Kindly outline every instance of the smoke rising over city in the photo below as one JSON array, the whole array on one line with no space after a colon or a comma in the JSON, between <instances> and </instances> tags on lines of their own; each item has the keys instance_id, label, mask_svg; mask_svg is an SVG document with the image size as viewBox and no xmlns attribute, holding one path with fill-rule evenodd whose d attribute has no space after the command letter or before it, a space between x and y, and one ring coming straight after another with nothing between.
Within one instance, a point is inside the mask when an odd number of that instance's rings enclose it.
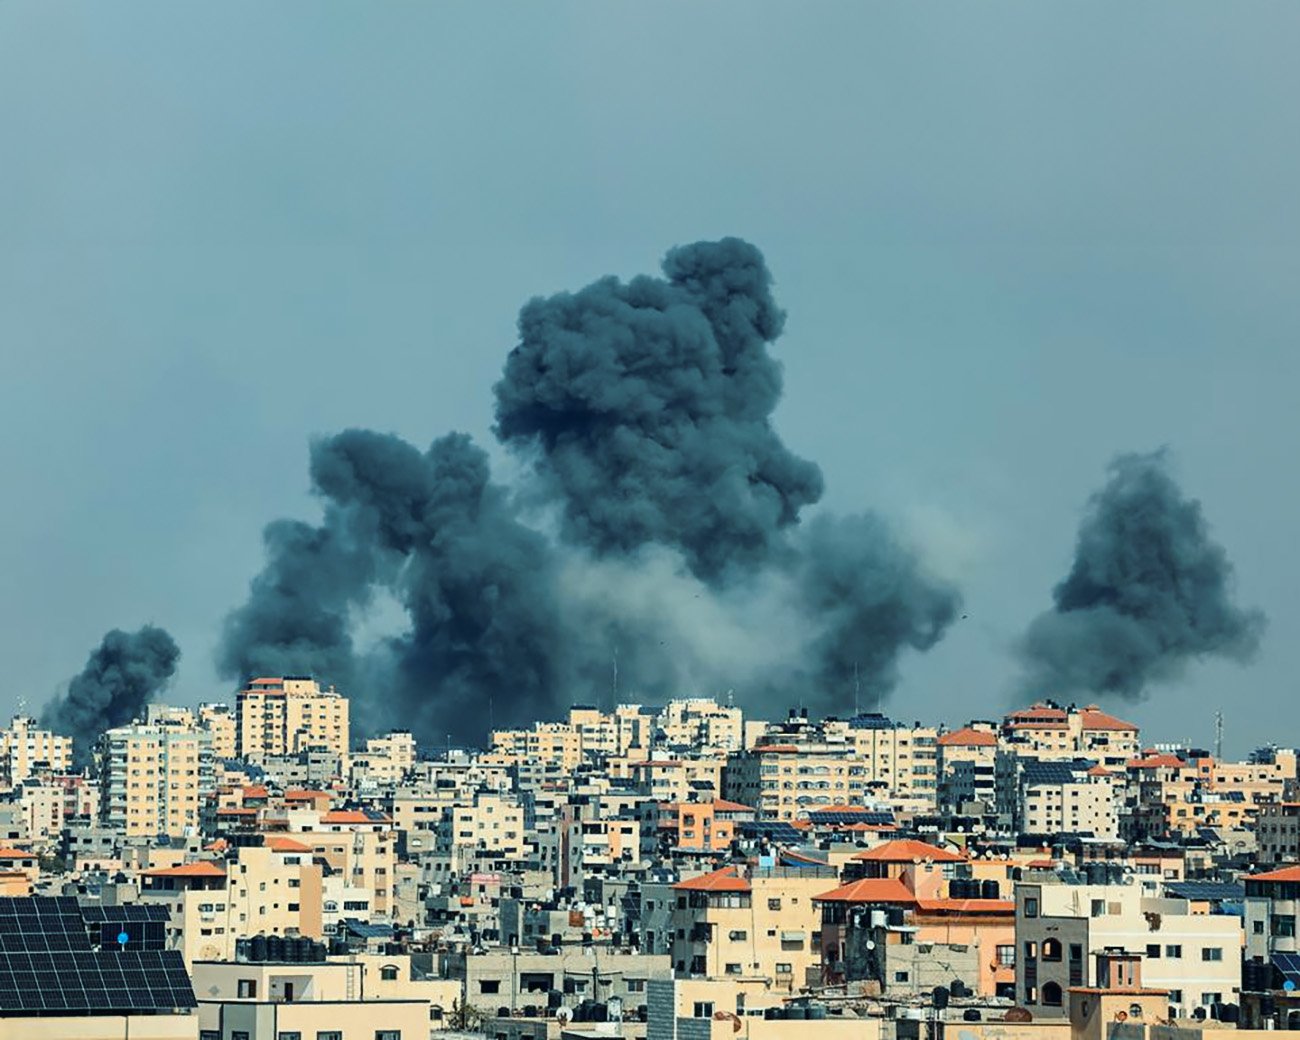
<instances>
[{"instance_id":1,"label":"smoke rising over city","mask_svg":"<svg viewBox=\"0 0 1300 1040\"><path fill-rule=\"evenodd\" d=\"M146 625L134 633L115 629L106 634L98 647L92 651L82 671L70 681L66 692L46 704L40 722L52 731L73 737L74 765L79 768L87 764L92 747L102 732L143 717L146 707L166 685L173 675L180 657L180 650L170 635L162 628Z\"/></svg>"},{"instance_id":2,"label":"smoke rising over city","mask_svg":"<svg viewBox=\"0 0 1300 1040\"><path fill-rule=\"evenodd\" d=\"M1220 656L1243 662L1253 658L1266 623L1261 611L1237 607L1232 598L1233 568L1222 546L1212 540L1199 503L1185 496L1168 472L1168 459L1164 452L1120 455L1110 464L1107 484L1091 498L1080 528L1071 572L1053 591L1054 607L1032 621L1019 648L1026 668L1024 695L1065 695L1076 692L1108 693L1129 700L1141 699L1151 684L1176 678L1188 663L1204 656Z\"/></svg>"},{"instance_id":3,"label":"smoke rising over city","mask_svg":"<svg viewBox=\"0 0 1300 1040\"><path fill-rule=\"evenodd\" d=\"M782 709L792 695L822 710L847 710L856 694L875 703L895 686L899 653L933 647L957 613L960 600L878 516L800 518L823 494L821 471L785 447L770 421L782 389L781 367L769 351L784 325L762 254L746 241L727 239L673 249L663 263L663 277L605 278L577 292L532 300L520 312L520 338L495 389L497 437L524 465L524 477L509 489L491 481L486 453L462 433L440 437L426 452L392 435L353 429L313 444L310 475L325 509L319 525L277 520L265 530L266 566L251 584L248 601L228 617L217 661L226 677L310 672L351 694L361 726L405 725L424 738L481 737L486 727L545 717L557 702L721 692L731 688L752 707ZM366 648L354 645L356 619L380 589L397 599L410 623L405 631Z\"/></svg>"}]
</instances>

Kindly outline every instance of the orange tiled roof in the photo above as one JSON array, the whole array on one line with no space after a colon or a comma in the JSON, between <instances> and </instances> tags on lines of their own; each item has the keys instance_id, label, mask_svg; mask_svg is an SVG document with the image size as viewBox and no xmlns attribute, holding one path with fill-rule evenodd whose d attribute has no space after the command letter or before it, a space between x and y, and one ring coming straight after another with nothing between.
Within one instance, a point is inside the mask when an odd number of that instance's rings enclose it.
<instances>
[{"instance_id":1,"label":"orange tiled roof","mask_svg":"<svg viewBox=\"0 0 1300 1040\"><path fill-rule=\"evenodd\" d=\"M364 812L357 810L333 810L322 815L321 822L331 824L376 824L390 822L388 818L378 815L374 818L369 817Z\"/></svg>"},{"instance_id":2,"label":"orange tiled roof","mask_svg":"<svg viewBox=\"0 0 1300 1040\"><path fill-rule=\"evenodd\" d=\"M37 858L35 853L7 848L0 848L0 859L33 859Z\"/></svg>"},{"instance_id":3,"label":"orange tiled roof","mask_svg":"<svg viewBox=\"0 0 1300 1040\"><path fill-rule=\"evenodd\" d=\"M724 867L722 869L675 884L673 889L685 891L720 892L751 892L751 886L748 880L739 876L735 867Z\"/></svg>"},{"instance_id":4,"label":"orange tiled roof","mask_svg":"<svg viewBox=\"0 0 1300 1040\"><path fill-rule=\"evenodd\" d=\"M1083 708L1080 712L1083 729L1121 730L1138 731L1138 726L1119 719L1102 711L1095 705L1090 705Z\"/></svg>"},{"instance_id":5,"label":"orange tiled roof","mask_svg":"<svg viewBox=\"0 0 1300 1040\"><path fill-rule=\"evenodd\" d=\"M995 735L987 731L977 730L971 727L964 727L955 731L941 735L937 739L936 743L941 746L997 746L997 740Z\"/></svg>"},{"instance_id":6,"label":"orange tiled roof","mask_svg":"<svg viewBox=\"0 0 1300 1040\"><path fill-rule=\"evenodd\" d=\"M309 852L313 851L310 846L305 845L290 838L279 836L267 836L264 841L264 846L274 851L281 852Z\"/></svg>"},{"instance_id":7,"label":"orange tiled roof","mask_svg":"<svg viewBox=\"0 0 1300 1040\"><path fill-rule=\"evenodd\" d=\"M1151 754L1144 757L1132 759L1126 763L1126 767L1131 769L1182 768L1187 764L1172 754Z\"/></svg>"},{"instance_id":8,"label":"orange tiled roof","mask_svg":"<svg viewBox=\"0 0 1300 1040\"><path fill-rule=\"evenodd\" d=\"M249 785L243 787L242 791L244 798L266 798L269 794L267 787L263 785Z\"/></svg>"},{"instance_id":9,"label":"orange tiled roof","mask_svg":"<svg viewBox=\"0 0 1300 1040\"><path fill-rule=\"evenodd\" d=\"M1300 882L1300 866L1292 866L1258 874L1246 875L1246 880L1288 882Z\"/></svg>"},{"instance_id":10,"label":"orange tiled roof","mask_svg":"<svg viewBox=\"0 0 1300 1040\"><path fill-rule=\"evenodd\" d=\"M814 902L865 903L889 903L915 905L917 900L913 892L897 878L863 878L813 897Z\"/></svg>"},{"instance_id":11,"label":"orange tiled roof","mask_svg":"<svg viewBox=\"0 0 1300 1040\"><path fill-rule=\"evenodd\" d=\"M730 801L719 799L712 802L715 812L738 812L742 811L751 812L755 811L753 807Z\"/></svg>"},{"instance_id":12,"label":"orange tiled roof","mask_svg":"<svg viewBox=\"0 0 1300 1040\"><path fill-rule=\"evenodd\" d=\"M153 877L225 877L225 871L211 862L205 861L197 861L173 867L156 869L144 872L144 876Z\"/></svg>"},{"instance_id":13,"label":"orange tiled roof","mask_svg":"<svg viewBox=\"0 0 1300 1040\"><path fill-rule=\"evenodd\" d=\"M965 856L913 839L901 839L888 842L855 855L852 859L877 862L908 863L919 860L929 860L952 863L965 862Z\"/></svg>"}]
</instances>

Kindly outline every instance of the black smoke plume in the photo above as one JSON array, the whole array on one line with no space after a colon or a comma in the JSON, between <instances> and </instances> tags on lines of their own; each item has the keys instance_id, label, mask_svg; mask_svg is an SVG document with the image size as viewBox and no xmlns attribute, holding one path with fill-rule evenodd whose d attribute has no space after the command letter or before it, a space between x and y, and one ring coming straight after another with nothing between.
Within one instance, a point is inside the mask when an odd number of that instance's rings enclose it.
<instances>
[{"instance_id":1,"label":"black smoke plume","mask_svg":"<svg viewBox=\"0 0 1300 1040\"><path fill-rule=\"evenodd\" d=\"M311 477L325 509L318 527L280 521L266 529L267 567L252 583L249 602L229 617L219 657L224 675L312 672L351 691L370 726L410 725L424 738L481 737L486 726L544 718L560 703L619 695L652 698L729 689L779 708L796 701L847 708L856 688L876 699L893 688L902 649L926 650L941 637L960 603L954 588L933 578L879 517L820 518L804 526L800 514L823 494L820 470L785 447L770 422L782 388L781 367L768 351L784 325L762 255L749 243L730 239L676 248L664 260L663 278L603 279L585 289L528 302L519 318L520 338L495 389L497 436L527 467L514 492L491 482L485 454L462 435L443 437L425 453L393 436L355 429L314 445ZM406 632L359 651L352 643L357 618L379 587L394 595L410 621Z\"/></svg>"},{"instance_id":2,"label":"black smoke plume","mask_svg":"<svg viewBox=\"0 0 1300 1040\"><path fill-rule=\"evenodd\" d=\"M1080 693L1112 694L1130 700L1141 699L1150 684L1177 677L1189 661L1212 655L1247 662L1257 650L1266 620L1260 611L1240 608L1232 600L1233 569L1223 548L1211 539L1199 502L1184 496L1168 471L1166 454L1121 454L1110 465L1108 483L1092 497L1080 529L1072 570L1053 591L1054 607L1033 620L1020 647L1027 669L1025 692L1037 695Z\"/></svg>"},{"instance_id":3,"label":"black smoke plume","mask_svg":"<svg viewBox=\"0 0 1300 1040\"><path fill-rule=\"evenodd\" d=\"M146 705L163 689L174 673L181 652L172 638L164 629L147 625L132 634L116 629L107 633L98 647L92 651L82 672L70 681L66 693L48 703L42 713L41 723L51 731L73 737L74 766L80 768L88 762L94 743L105 730L124 725L143 717Z\"/></svg>"}]
</instances>

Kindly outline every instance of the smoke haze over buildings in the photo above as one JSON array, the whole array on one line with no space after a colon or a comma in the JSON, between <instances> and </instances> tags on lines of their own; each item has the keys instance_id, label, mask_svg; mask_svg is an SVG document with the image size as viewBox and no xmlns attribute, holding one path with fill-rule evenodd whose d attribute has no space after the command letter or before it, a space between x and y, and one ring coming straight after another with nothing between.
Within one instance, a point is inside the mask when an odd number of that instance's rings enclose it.
<instances>
[{"instance_id":1,"label":"smoke haze over buildings","mask_svg":"<svg viewBox=\"0 0 1300 1040\"><path fill-rule=\"evenodd\" d=\"M248 602L228 617L217 662L225 675L311 672L352 694L363 725L403 724L423 735L481 736L490 715L500 725L546 716L556 700L592 699L610 688L616 654L623 691L648 697L733 688L754 707L781 707L792 694L828 710L850 706L855 687L875 701L892 689L901 651L933 647L955 615L960 601L877 516L800 518L823 494L819 468L786 449L770 422L783 385L779 363L768 353L785 320L771 294L771 278L759 250L739 239L674 248L663 262L664 277L605 278L579 291L533 300L520 312L520 339L495 390L498 437L527 465L519 487L507 489L491 481L486 454L461 433L441 437L425 452L392 435L351 429L312 446L311 477L325 507L319 526L277 520L266 528L267 567L252 581ZM354 619L379 587L393 594L410 620L405 632L366 649L353 646Z\"/></svg>"}]
</instances>

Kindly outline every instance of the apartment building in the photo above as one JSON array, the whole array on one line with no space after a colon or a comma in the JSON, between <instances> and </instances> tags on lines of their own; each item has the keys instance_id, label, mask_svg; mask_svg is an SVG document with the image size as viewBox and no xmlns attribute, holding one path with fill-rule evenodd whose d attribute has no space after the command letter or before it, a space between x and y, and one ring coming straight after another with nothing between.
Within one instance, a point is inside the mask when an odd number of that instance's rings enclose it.
<instances>
[{"instance_id":1,"label":"apartment building","mask_svg":"<svg viewBox=\"0 0 1300 1040\"><path fill-rule=\"evenodd\" d=\"M754 868L744 865L725 868L679 882L673 886L675 903L670 921L673 937L670 954L677 977L762 979L773 989L792 992L805 985L820 956L820 911L814 899L836 881L833 869Z\"/></svg>"},{"instance_id":2,"label":"apartment building","mask_svg":"<svg viewBox=\"0 0 1300 1040\"><path fill-rule=\"evenodd\" d=\"M723 705L710 698L691 698L671 700L657 717L656 726L662 735L660 740L670 746L725 751L735 751L744 749L744 717L742 709L731 704Z\"/></svg>"},{"instance_id":3,"label":"apartment building","mask_svg":"<svg viewBox=\"0 0 1300 1040\"><path fill-rule=\"evenodd\" d=\"M345 758L349 748L349 706L346 698L332 688L324 690L311 677L273 677L254 679L236 695L236 750L238 756L258 763L270 756L295 755L312 748L321 748Z\"/></svg>"},{"instance_id":4,"label":"apartment building","mask_svg":"<svg viewBox=\"0 0 1300 1040\"><path fill-rule=\"evenodd\" d=\"M13 717L8 727L0 730L0 790L12 789L39 769L57 773L69 771L72 761L72 739L41 728L34 719L20 714Z\"/></svg>"},{"instance_id":5,"label":"apartment building","mask_svg":"<svg viewBox=\"0 0 1300 1040\"><path fill-rule=\"evenodd\" d=\"M1300 802L1286 801L1261 806L1256 820L1257 862L1263 864L1279 864L1300 862Z\"/></svg>"},{"instance_id":6,"label":"apartment building","mask_svg":"<svg viewBox=\"0 0 1300 1040\"><path fill-rule=\"evenodd\" d=\"M435 851L450 857L452 869L458 872L468 870L477 854L488 852L503 860L523 861L529 854L524 809L516 795L481 791L473 793L465 802L458 800L441 808L435 827Z\"/></svg>"},{"instance_id":7,"label":"apartment building","mask_svg":"<svg viewBox=\"0 0 1300 1040\"><path fill-rule=\"evenodd\" d=\"M197 710L198 723L209 735L213 758L217 760L225 760L234 759L238 752L238 727L236 714L229 704L210 702L200 704Z\"/></svg>"},{"instance_id":8,"label":"apartment building","mask_svg":"<svg viewBox=\"0 0 1300 1040\"><path fill-rule=\"evenodd\" d=\"M417 760L417 744L410 731L396 730L382 736L367 739L365 750L350 757L351 776L354 783L365 782L380 784L396 784L414 767Z\"/></svg>"},{"instance_id":9,"label":"apartment building","mask_svg":"<svg viewBox=\"0 0 1300 1040\"><path fill-rule=\"evenodd\" d=\"M287 811L288 837L310 848L314 859L323 860L332 873L339 873L348 885L374 892L373 913L383 916L389 913L392 901L392 890L396 875L396 856L397 834L389 817L370 810L333 810L326 812L302 809Z\"/></svg>"},{"instance_id":10,"label":"apartment building","mask_svg":"<svg viewBox=\"0 0 1300 1040\"><path fill-rule=\"evenodd\" d=\"M1064 708L1052 701L1044 701L1005 715L1000 735L1001 745L1021 756L1043 759L1085 757L1110 768L1121 767L1140 750L1139 728L1104 712L1094 704L1079 708L1072 705Z\"/></svg>"},{"instance_id":11,"label":"apartment building","mask_svg":"<svg viewBox=\"0 0 1300 1040\"><path fill-rule=\"evenodd\" d=\"M200 822L201 786L206 761L211 762L207 734L197 730L136 723L106 731L101 741L101 822L122 829L126 837L167 835L180 836L198 833Z\"/></svg>"},{"instance_id":12,"label":"apartment building","mask_svg":"<svg viewBox=\"0 0 1300 1040\"><path fill-rule=\"evenodd\" d=\"M1016 999L1039 1017L1060 1017L1066 1013L1066 996L1072 987L1099 985L1094 966L1098 954L1117 950L1140 957L1142 978L1148 986L1167 989L1171 1015L1189 1017L1194 1008L1232 1002L1240 983L1242 949L1245 939L1241 919L1235 915L1211 913L1205 905L1188 899L1148 895L1141 884L1101 885L1075 884L1058 879L1016 884Z\"/></svg>"},{"instance_id":13,"label":"apartment building","mask_svg":"<svg viewBox=\"0 0 1300 1040\"><path fill-rule=\"evenodd\" d=\"M822 725L827 738L831 742L842 740L851 746L857 760L856 768L873 800L887 803L902 811L927 811L935 806L937 794L939 732L936 727L900 724L878 713L862 713L846 721L828 720Z\"/></svg>"},{"instance_id":14,"label":"apartment building","mask_svg":"<svg viewBox=\"0 0 1300 1040\"><path fill-rule=\"evenodd\" d=\"M1032 834L1087 834L1100 839L1118 838L1120 798L1116 788L1123 783L1123 777L1098 766L1076 770L1067 762L1031 762L1024 770L1020 792L1021 807L1016 815L1021 832Z\"/></svg>"},{"instance_id":15,"label":"apartment building","mask_svg":"<svg viewBox=\"0 0 1300 1040\"><path fill-rule=\"evenodd\" d=\"M991 806L995 800L995 771L998 743L997 735L990 724L974 724L940 735L936 739L937 800L940 806L957 809L972 802Z\"/></svg>"}]
</instances>

